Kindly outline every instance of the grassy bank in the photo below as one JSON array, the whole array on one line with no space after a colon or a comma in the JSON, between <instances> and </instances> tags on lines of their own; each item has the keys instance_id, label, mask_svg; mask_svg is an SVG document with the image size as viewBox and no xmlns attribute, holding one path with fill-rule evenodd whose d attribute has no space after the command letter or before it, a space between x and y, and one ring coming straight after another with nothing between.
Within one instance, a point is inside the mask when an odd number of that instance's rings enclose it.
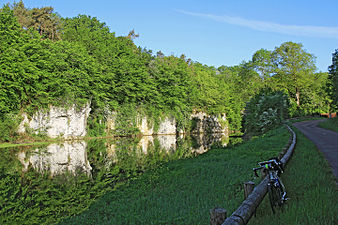
<instances>
[{"instance_id":1,"label":"grassy bank","mask_svg":"<svg viewBox=\"0 0 338 225\"><path fill-rule=\"evenodd\" d=\"M111 139L115 138L117 139L120 137L111 136L93 137L83 136L85 137L67 138L52 138L38 139L22 140L18 141L15 143L0 143L0 149L3 148L17 147L28 146L37 146L49 144L54 143L61 143L67 141L80 141L84 140L85 141L99 139Z\"/></svg>"},{"instance_id":2,"label":"grassy bank","mask_svg":"<svg viewBox=\"0 0 338 225\"><path fill-rule=\"evenodd\" d=\"M331 225L338 224L338 197L334 177L328 164L321 152L319 152L313 143L306 138L295 128L292 128L296 131L297 137L297 145L293 156L287 166L285 172L281 177L287 189L289 200L282 210L277 210L277 214L273 215L267 197L259 207L257 211L257 216L252 218L249 224L255 225L256 224L265 225L278 224L282 225L289 224L305 224L303 225L316 224Z\"/></svg>"},{"instance_id":3,"label":"grassy bank","mask_svg":"<svg viewBox=\"0 0 338 225\"><path fill-rule=\"evenodd\" d=\"M319 123L318 126L322 128L331 130L337 132L338 132L338 117L330 119L328 119L323 122Z\"/></svg>"},{"instance_id":4,"label":"grassy bank","mask_svg":"<svg viewBox=\"0 0 338 225\"><path fill-rule=\"evenodd\" d=\"M230 212L234 211L243 200L242 183L253 178L252 168L260 161L277 155L288 141L290 133L283 127L268 133L264 136L230 148L212 150L198 157L171 162L164 164L155 170L149 171L137 179L133 180L126 185L121 186L106 195L90 206L88 210L77 216L65 220L60 224L209 224L209 210L217 206L224 208Z\"/></svg>"}]
</instances>

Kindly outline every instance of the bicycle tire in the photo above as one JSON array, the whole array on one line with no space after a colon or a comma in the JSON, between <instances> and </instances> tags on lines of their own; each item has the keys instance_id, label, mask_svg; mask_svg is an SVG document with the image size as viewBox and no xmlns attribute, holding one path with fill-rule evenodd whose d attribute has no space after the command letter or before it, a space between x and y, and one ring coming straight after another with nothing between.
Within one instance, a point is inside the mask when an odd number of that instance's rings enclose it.
<instances>
[{"instance_id":1,"label":"bicycle tire","mask_svg":"<svg viewBox=\"0 0 338 225\"><path fill-rule=\"evenodd\" d=\"M280 207L283 205L282 196L283 196L283 192L281 187L280 185L276 187L275 188L275 200L276 204Z\"/></svg>"},{"instance_id":2,"label":"bicycle tire","mask_svg":"<svg viewBox=\"0 0 338 225\"><path fill-rule=\"evenodd\" d=\"M273 189L275 189L273 184L271 183L269 183L268 186L268 192L270 204L273 214L275 214L275 208L274 210L275 204L275 193L274 195L275 190Z\"/></svg>"},{"instance_id":3,"label":"bicycle tire","mask_svg":"<svg viewBox=\"0 0 338 225\"><path fill-rule=\"evenodd\" d=\"M280 208L283 204L282 198L283 194L283 191L280 185L274 185L277 183L269 183L268 185L268 189L270 205L272 210L273 214L275 214L275 207L279 206Z\"/></svg>"}]
</instances>

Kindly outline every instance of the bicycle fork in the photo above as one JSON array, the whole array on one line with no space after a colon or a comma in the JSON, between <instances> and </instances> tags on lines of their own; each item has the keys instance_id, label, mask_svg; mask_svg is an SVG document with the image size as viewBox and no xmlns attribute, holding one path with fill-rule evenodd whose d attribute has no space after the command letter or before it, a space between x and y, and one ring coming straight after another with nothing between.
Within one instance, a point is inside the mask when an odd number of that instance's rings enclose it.
<instances>
[{"instance_id":1,"label":"bicycle fork","mask_svg":"<svg viewBox=\"0 0 338 225\"><path fill-rule=\"evenodd\" d=\"M288 200L288 198L286 198L286 193L285 189L286 190L284 185L280 179L278 178L275 179L275 184L278 186L280 186L282 190L281 203L283 204L284 202Z\"/></svg>"}]
</instances>

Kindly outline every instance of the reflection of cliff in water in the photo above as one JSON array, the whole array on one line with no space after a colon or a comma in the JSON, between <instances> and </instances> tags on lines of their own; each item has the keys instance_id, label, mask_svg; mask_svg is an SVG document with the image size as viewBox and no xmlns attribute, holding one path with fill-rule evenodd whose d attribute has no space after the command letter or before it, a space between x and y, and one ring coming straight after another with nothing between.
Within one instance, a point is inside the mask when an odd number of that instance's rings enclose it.
<instances>
[{"instance_id":1,"label":"reflection of cliff in water","mask_svg":"<svg viewBox=\"0 0 338 225\"><path fill-rule=\"evenodd\" d=\"M62 143L55 143L51 144L44 148L37 148L33 150L28 152L22 151L18 153L18 157L20 161L24 166L24 171L27 171L30 165L36 170L42 173L49 171L52 176L60 174L67 172L74 174L78 172L85 173L90 176L91 172L91 167L87 158L87 150L86 152L87 143L84 141L70 142L67 141Z\"/></svg>"},{"instance_id":2,"label":"reflection of cliff in water","mask_svg":"<svg viewBox=\"0 0 338 225\"><path fill-rule=\"evenodd\" d=\"M20 161L24 166L24 171L27 171L30 166L41 173L50 172L51 176L61 174L68 172L75 174L79 172L91 175L92 168L90 164L97 160L101 161L106 168L112 168L110 166L122 164L126 167L126 164L142 167L150 161L153 163L160 161L172 159L177 159L193 155L201 154L209 150L212 145L216 145L225 147L228 141L222 133L210 134L206 135L200 134L180 136L172 135L144 136L140 138L99 139L87 141L78 141L58 143L54 143L42 148L34 148L30 151L22 151L17 154ZM90 154L90 152L99 152L99 157L95 156ZM102 144L93 144L94 142Z\"/></svg>"},{"instance_id":3,"label":"reflection of cliff in water","mask_svg":"<svg viewBox=\"0 0 338 225\"><path fill-rule=\"evenodd\" d=\"M190 155L202 154L209 150L213 146L226 147L229 140L224 134L220 133L211 134L205 135L201 133L200 134L186 135L179 135L181 136L172 135L143 136L138 140L132 139L135 141L124 139L124 138L116 140L111 141L106 143L108 157L115 163L119 160L118 152L124 151L127 148L129 152L136 152L139 154L146 155L154 151L164 153L168 155L175 153L177 151L186 151L185 155L189 154Z\"/></svg>"},{"instance_id":4,"label":"reflection of cliff in water","mask_svg":"<svg viewBox=\"0 0 338 225\"><path fill-rule=\"evenodd\" d=\"M196 153L198 154L202 154L209 150L212 146L226 147L229 141L229 138L226 137L224 133L216 133L210 134L196 133L198 134L193 134L191 135L192 143L191 150Z\"/></svg>"}]
</instances>

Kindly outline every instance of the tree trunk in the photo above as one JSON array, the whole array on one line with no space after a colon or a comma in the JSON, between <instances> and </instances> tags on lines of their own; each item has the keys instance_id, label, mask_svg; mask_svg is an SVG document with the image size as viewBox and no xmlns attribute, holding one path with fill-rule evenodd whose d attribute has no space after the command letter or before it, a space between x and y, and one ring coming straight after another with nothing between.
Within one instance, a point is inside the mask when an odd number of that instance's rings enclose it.
<instances>
[{"instance_id":1,"label":"tree trunk","mask_svg":"<svg viewBox=\"0 0 338 225\"><path fill-rule=\"evenodd\" d=\"M300 106L300 93L297 87L296 92L296 100L297 106Z\"/></svg>"}]
</instances>

